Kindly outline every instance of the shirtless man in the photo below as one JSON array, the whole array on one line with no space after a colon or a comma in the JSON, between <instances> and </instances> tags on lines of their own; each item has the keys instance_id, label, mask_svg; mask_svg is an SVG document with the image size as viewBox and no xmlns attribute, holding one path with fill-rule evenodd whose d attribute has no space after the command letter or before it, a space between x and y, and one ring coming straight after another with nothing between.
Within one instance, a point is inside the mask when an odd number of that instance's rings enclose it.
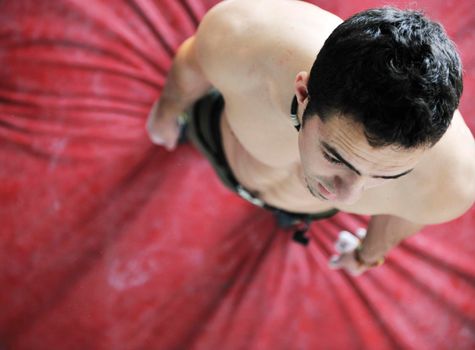
<instances>
[{"instance_id":1,"label":"shirtless man","mask_svg":"<svg viewBox=\"0 0 475 350\"><path fill-rule=\"evenodd\" d=\"M228 0L217 5L205 15L195 35L184 42L179 49L159 101L154 105L147 124L151 140L172 150L178 137L177 117L214 86L226 101L219 123L225 157L237 182L267 205L290 212L317 213L333 209L372 216L366 234L359 248L344 252L331 265L357 275L372 267L403 239L418 232L424 225L441 223L459 217L471 207L475 198L475 145L473 136L456 108L462 91L461 64L454 47L441 28L418 13L385 8L362 13L344 22L336 16L308 3L288 0Z\"/></svg>"}]
</instances>

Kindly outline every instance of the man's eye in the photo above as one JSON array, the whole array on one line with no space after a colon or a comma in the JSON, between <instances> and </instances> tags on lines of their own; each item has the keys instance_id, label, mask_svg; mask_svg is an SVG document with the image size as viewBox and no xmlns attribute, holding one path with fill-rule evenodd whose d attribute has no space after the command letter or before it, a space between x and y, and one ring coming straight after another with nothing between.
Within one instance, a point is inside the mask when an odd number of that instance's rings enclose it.
<instances>
[{"instance_id":1,"label":"man's eye","mask_svg":"<svg viewBox=\"0 0 475 350\"><path fill-rule=\"evenodd\" d=\"M324 158L330 162L334 164L342 164L340 163L342 162L337 159L329 155L328 153L324 152L323 151Z\"/></svg>"}]
</instances>

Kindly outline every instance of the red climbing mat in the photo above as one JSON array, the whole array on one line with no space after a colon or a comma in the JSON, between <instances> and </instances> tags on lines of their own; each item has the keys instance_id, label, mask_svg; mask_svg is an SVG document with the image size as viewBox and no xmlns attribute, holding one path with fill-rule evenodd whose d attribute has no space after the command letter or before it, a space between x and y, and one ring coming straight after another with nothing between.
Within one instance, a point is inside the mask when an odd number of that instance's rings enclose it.
<instances>
[{"instance_id":1,"label":"red climbing mat","mask_svg":"<svg viewBox=\"0 0 475 350\"><path fill-rule=\"evenodd\" d=\"M0 0L0 349L68 350L203 349L289 350L300 349L475 349L475 208L448 224L426 227L422 233L410 238L390 254L385 265L357 278L326 268L338 232L366 226L367 218L343 213L311 225L309 246L294 243L291 233L278 228L271 214L242 200L223 186L201 154L187 143L171 153L150 143L143 127L152 102L160 95L173 55L180 43L193 33L201 17L217 1L197 0L60 0ZM475 131L475 50L475 13L472 1L407 1L392 1L396 5L424 9L431 18L441 21L460 49L465 68L465 90L460 109L471 129ZM386 5L388 1L326 1L314 2L344 18L365 8Z\"/></svg>"}]
</instances>

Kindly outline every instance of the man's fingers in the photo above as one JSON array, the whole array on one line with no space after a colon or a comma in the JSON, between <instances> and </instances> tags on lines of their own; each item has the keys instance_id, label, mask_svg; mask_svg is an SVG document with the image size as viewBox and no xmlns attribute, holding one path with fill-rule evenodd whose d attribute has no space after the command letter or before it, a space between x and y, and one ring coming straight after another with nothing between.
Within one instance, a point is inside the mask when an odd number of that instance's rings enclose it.
<instances>
[{"instance_id":1,"label":"man's fingers","mask_svg":"<svg viewBox=\"0 0 475 350\"><path fill-rule=\"evenodd\" d=\"M363 239L365 238L367 231L365 228L357 228L355 232L358 237L358 238Z\"/></svg>"},{"instance_id":2,"label":"man's fingers","mask_svg":"<svg viewBox=\"0 0 475 350\"><path fill-rule=\"evenodd\" d=\"M148 134L151 141L155 144L161 145L165 145L166 141L164 137L159 133L158 118L157 112L158 108L158 99L153 105L151 110L148 116L146 124L146 130Z\"/></svg>"},{"instance_id":3,"label":"man's fingers","mask_svg":"<svg viewBox=\"0 0 475 350\"><path fill-rule=\"evenodd\" d=\"M352 253L345 253L340 255L334 255L329 259L328 266L331 269L344 269L348 273L354 276L358 276L368 269L358 265L355 261Z\"/></svg>"},{"instance_id":4,"label":"man's fingers","mask_svg":"<svg viewBox=\"0 0 475 350\"><path fill-rule=\"evenodd\" d=\"M149 137L151 141L155 144L163 146L167 145L167 141L166 136L161 129L156 120L150 119L148 120L146 129Z\"/></svg>"},{"instance_id":5,"label":"man's fingers","mask_svg":"<svg viewBox=\"0 0 475 350\"><path fill-rule=\"evenodd\" d=\"M330 259L328 264L329 268L334 269L342 268L341 267L341 255L333 255Z\"/></svg>"},{"instance_id":6,"label":"man's fingers","mask_svg":"<svg viewBox=\"0 0 475 350\"><path fill-rule=\"evenodd\" d=\"M148 122L146 128L146 130L151 141L155 144L161 145L165 145L166 141L156 132L154 130L150 122Z\"/></svg>"},{"instance_id":7,"label":"man's fingers","mask_svg":"<svg viewBox=\"0 0 475 350\"><path fill-rule=\"evenodd\" d=\"M178 141L179 133L179 126L176 118L164 118L158 115L158 108L159 104L157 100L154 104L149 114L146 126L146 129L150 139L153 143L158 145L163 146L168 150L173 150L176 146Z\"/></svg>"}]
</instances>

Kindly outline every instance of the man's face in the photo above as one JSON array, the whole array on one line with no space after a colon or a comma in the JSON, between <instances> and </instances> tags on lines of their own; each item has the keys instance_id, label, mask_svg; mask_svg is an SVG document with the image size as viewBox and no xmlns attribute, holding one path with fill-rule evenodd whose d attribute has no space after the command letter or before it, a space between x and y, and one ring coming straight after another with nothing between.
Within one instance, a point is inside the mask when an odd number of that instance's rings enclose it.
<instances>
[{"instance_id":1,"label":"man's face","mask_svg":"<svg viewBox=\"0 0 475 350\"><path fill-rule=\"evenodd\" d=\"M426 148L406 150L393 147L374 148L368 144L362 126L348 118L337 116L330 118L324 123L317 115L307 119L305 125L299 134L299 145L301 161L306 184L309 191L318 199L345 204L353 204L360 198L364 190L383 185L401 178L410 172L416 165L424 153Z\"/></svg>"}]
</instances>

